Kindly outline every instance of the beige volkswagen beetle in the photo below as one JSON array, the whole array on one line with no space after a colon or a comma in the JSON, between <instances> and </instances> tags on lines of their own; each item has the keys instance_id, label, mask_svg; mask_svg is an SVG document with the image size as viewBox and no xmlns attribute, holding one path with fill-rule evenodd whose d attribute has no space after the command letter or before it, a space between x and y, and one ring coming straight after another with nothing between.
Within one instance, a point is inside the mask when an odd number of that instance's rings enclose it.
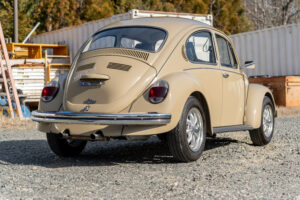
<instances>
[{"instance_id":1,"label":"beige volkswagen beetle","mask_svg":"<svg viewBox=\"0 0 300 200\"><path fill-rule=\"evenodd\" d=\"M107 26L98 31L82 46L74 60L68 76L57 77L45 86L42 93L39 110L32 113L32 119L39 123L38 130L47 133L48 143L53 152L60 156L73 156L79 154L84 148L88 141L114 139L144 139L154 134L165 139L174 158L180 161L187 162L197 160L200 156L204 149L207 136L213 136L217 133L235 131L249 131L253 145L264 145L269 143L272 137L274 129L274 118L276 114L274 99L269 89L260 85L249 84L247 77L241 70L255 67L252 62L240 64L230 39L223 33L214 28L193 20L176 18L141 18L116 23Z\"/></svg>"}]
</instances>

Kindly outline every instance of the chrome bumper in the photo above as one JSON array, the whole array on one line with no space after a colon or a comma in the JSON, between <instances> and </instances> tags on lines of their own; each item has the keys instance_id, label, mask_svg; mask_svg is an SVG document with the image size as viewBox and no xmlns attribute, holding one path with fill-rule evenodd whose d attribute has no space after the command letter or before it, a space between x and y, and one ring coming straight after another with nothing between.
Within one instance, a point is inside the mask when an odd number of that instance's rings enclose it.
<instances>
[{"instance_id":1,"label":"chrome bumper","mask_svg":"<svg viewBox=\"0 0 300 200\"><path fill-rule=\"evenodd\" d=\"M148 113L136 114L113 114L91 113L76 113L65 111L58 112L32 112L32 116L31 119L36 122L51 123L55 123L78 124L84 124L105 125L163 125L169 123L171 119L171 114Z\"/></svg>"}]
</instances>

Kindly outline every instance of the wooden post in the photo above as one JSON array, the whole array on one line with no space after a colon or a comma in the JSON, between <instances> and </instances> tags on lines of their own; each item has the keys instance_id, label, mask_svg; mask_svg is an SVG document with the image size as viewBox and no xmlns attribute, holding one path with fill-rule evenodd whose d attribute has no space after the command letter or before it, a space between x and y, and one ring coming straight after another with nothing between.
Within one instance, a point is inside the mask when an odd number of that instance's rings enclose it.
<instances>
[{"instance_id":1,"label":"wooden post","mask_svg":"<svg viewBox=\"0 0 300 200\"><path fill-rule=\"evenodd\" d=\"M48 63L48 59L47 50L45 50L45 67L44 72L45 82L44 80L45 84L45 85L49 82L50 70L49 72L50 68L50 64Z\"/></svg>"},{"instance_id":2,"label":"wooden post","mask_svg":"<svg viewBox=\"0 0 300 200\"><path fill-rule=\"evenodd\" d=\"M12 91L13 89L13 94L15 101L19 118L22 120L23 120L23 116L20 104L19 98L17 92L17 88L16 90L14 79L13 79L11 67L9 62L9 58L5 41L3 32L1 22L0 24L0 41L2 48L3 53L6 63L6 68L7 66L8 75L11 83Z\"/></svg>"},{"instance_id":3,"label":"wooden post","mask_svg":"<svg viewBox=\"0 0 300 200\"><path fill-rule=\"evenodd\" d=\"M18 0L14 0L14 42L17 43L18 43Z\"/></svg>"}]
</instances>

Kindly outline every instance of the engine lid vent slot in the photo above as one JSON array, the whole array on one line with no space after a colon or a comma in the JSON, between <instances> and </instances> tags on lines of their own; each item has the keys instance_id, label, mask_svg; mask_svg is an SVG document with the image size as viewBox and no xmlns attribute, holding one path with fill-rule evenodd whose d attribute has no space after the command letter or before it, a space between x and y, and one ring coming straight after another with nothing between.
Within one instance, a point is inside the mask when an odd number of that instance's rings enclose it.
<instances>
[{"instance_id":1,"label":"engine lid vent slot","mask_svg":"<svg viewBox=\"0 0 300 200\"><path fill-rule=\"evenodd\" d=\"M116 48L108 48L104 49L100 49L92 51L93 52L91 55L91 52L86 52L82 54L82 59L85 59L91 56L111 55L124 55L133 57L147 61L150 54L149 53L137 50L126 49Z\"/></svg>"},{"instance_id":2,"label":"engine lid vent slot","mask_svg":"<svg viewBox=\"0 0 300 200\"><path fill-rule=\"evenodd\" d=\"M131 67L132 66L118 63L109 62L108 66L107 67L107 68L112 69L120 70L125 71L129 71Z\"/></svg>"}]
</instances>

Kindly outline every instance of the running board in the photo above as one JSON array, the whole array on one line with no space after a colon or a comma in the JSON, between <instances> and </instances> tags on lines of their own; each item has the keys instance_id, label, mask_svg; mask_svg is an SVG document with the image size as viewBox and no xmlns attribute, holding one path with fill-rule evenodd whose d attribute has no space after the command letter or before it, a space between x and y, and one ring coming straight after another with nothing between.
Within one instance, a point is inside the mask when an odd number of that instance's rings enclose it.
<instances>
[{"instance_id":1,"label":"running board","mask_svg":"<svg viewBox=\"0 0 300 200\"><path fill-rule=\"evenodd\" d=\"M228 132L243 131L252 130L253 128L252 126L244 125L235 125L237 126L233 126L219 127L213 128L213 132L216 133Z\"/></svg>"}]
</instances>

